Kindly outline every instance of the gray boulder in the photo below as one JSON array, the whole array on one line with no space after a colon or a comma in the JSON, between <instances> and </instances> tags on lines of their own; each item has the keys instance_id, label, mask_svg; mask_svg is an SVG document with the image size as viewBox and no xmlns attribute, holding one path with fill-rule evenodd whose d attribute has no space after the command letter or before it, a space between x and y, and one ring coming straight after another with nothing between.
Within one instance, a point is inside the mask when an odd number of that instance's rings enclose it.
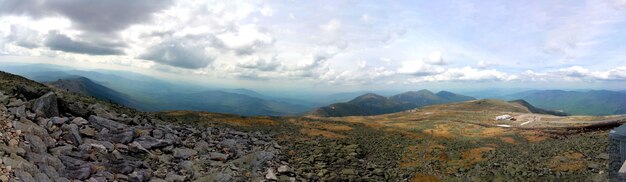
<instances>
[{"instance_id":1,"label":"gray boulder","mask_svg":"<svg viewBox=\"0 0 626 182\"><path fill-rule=\"evenodd\" d=\"M64 124L68 121L70 120L66 117L53 117L49 120L53 123L51 124L60 125Z\"/></svg>"},{"instance_id":2,"label":"gray boulder","mask_svg":"<svg viewBox=\"0 0 626 182\"><path fill-rule=\"evenodd\" d=\"M129 127L125 124L121 123L108 119L99 116L95 116L93 115L89 117L89 121L96 129L100 130L104 128L106 128L110 130L122 130L127 128Z\"/></svg>"},{"instance_id":3,"label":"gray boulder","mask_svg":"<svg viewBox=\"0 0 626 182\"><path fill-rule=\"evenodd\" d=\"M194 149L184 148L175 148L174 151L173 155L175 158L184 159L191 158L189 157L193 156L197 155L197 151L193 150Z\"/></svg>"},{"instance_id":4,"label":"gray boulder","mask_svg":"<svg viewBox=\"0 0 626 182\"><path fill-rule=\"evenodd\" d=\"M49 165L45 164L39 164L38 167L39 171L46 175L51 179L55 179L59 178L59 173L58 175L57 169Z\"/></svg>"},{"instance_id":5,"label":"gray boulder","mask_svg":"<svg viewBox=\"0 0 626 182\"><path fill-rule=\"evenodd\" d=\"M210 152L208 155L209 159L219 161L225 161L228 157L228 155L226 154L221 153L217 152Z\"/></svg>"},{"instance_id":6,"label":"gray boulder","mask_svg":"<svg viewBox=\"0 0 626 182\"><path fill-rule=\"evenodd\" d=\"M52 182L52 181L46 174L42 173L38 173L34 175L34 180L38 182Z\"/></svg>"},{"instance_id":7,"label":"gray boulder","mask_svg":"<svg viewBox=\"0 0 626 182\"><path fill-rule=\"evenodd\" d=\"M73 179L83 180L88 179L91 175L93 167L92 164L82 160L67 156L64 155L59 157L59 158L63 163L66 167L65 172L66 177Z\"/></svg>"},{"instance_id":8,"label":"gray boulder","mask_svg":"<svg viewBox=\"0 0 626 182\"><path fill-rule=\"evenodd\" d=\"M46 153L47 149L47 146L40 137L37 136L29 133L30 134L25 135L25 140L30 142L32 151L33 152L40 154Z\"/></svg>"},{"instance_id":9,"label":"gray boulder","mask_svg":"<svg viewBox=\"0 0 626 182\"><path fill-rule=\"evenodd\" d=\"M24 107L23 105L18 107L13 107L8 109L10 113L14 115L18 118L25 117L27 117L25 109L25 105Z\"/></svg>"},{"instance_id":10,"label":"gray boulder","mask_svg":"<svg viewBox=\"0 0 626 182\"><path fill-rule=\"evenodd\" d=\"M48 92L48 93L42 96L35 100L33 104L32 109L35 114L40 117L44 117L51 118L49 117L59 116L59 113L56 94L53 92Z\"/></svg>"},{"instance_id":11,"label":"gray boulder","mask_svg":"<svg viewBox=\"0 0 626 182\"><path fill-rule=\"evenodd\" d=\"M36 180L32 177L32 175L22 170L15 170L14 172L15 176L21 181L28 182L34 181L33 182Z\"/></svg>"},{"instance_id":12,"label":"gray boulder","mask_svg":"<svg viewBox=\"0 0 626 182\"><path fill-rule=\"evenodd\" d=\"M140 144L143 148L148 149L159 148L164 147L170 145L172 145L173 142L171 140L165 139L157 139L152 137L146 136L141 136L143 137L136 138L135 141Z\"/></svg>"}]
</instances>

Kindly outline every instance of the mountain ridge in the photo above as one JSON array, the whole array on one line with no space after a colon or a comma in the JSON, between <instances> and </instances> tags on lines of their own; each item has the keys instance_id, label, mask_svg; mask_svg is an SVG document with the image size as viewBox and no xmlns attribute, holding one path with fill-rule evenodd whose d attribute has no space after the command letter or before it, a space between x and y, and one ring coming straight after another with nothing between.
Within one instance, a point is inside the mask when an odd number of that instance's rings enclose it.
<instances>
[{"instance_id":1,"label":"mountain ridge","mask_svg":"<svg viewBox=\"0 0 626 182\"><path fill-rule=\"evenodd\" d=\"M474 100L476 98L461 95L445 91L441 91L436 94L426 89L424 89L417 91L408 91L388 97L386 97L372 93L367 93L357 97L347 102L340 103L336 103L310 111L307 115L330 117L353 116L365 116L392 113L430 105L457 102L470 100Z\"/></svg>"}]
</instances>

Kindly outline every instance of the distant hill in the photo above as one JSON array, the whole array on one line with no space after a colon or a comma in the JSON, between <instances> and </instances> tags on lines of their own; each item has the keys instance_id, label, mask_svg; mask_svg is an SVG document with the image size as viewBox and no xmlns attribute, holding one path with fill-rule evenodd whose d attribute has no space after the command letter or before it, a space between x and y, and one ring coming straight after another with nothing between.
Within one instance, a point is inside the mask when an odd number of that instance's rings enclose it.
<instances>
[{"instance_id":1,"label":"distant hill","mask_svg":"<svg viewBox=\"0 0 626 182\"><path fill-rule=\"evenodd\" d=\"M551 111L535 107L524 100L506 101L494 99L482 99L478 100L474 100L465 102L460 102L428 106L423 108L427 110L442 110L465 111L473 111L480 112L478 111L493 112L513 112L526 113L545 114L561 116L565 116L568 114L564 113L555 111Z\"/></svg>"},{"instance_id":2,"label":"distant hill","mask_svg":"<svg viewBox=\"0 0 626 182\"><path fill-rule=\"evenodd\" d=\"M168 95L161 101L167 103L159 110L183 110L206 111L244 115L248 116L255 115L268 115L272 116L293 115L298 115L304 113L311 108L305 106L278 101L259 98L247 95L237 93L233 93L219 90L209 90L201 92L189 94L175 95Z\"/></svg>"},{"instance_id":3,"label":"distant hill","mask_svg":"<svg viewBox=\"0 0 626 182\"><path fill-rule=\"evenodd\" d=\"M107 87L97 83L87 78L78 76L68 76L68 78L62 79L53 82L47 83L56 88L83 95L90 96L103 100L143 110L150 110L152 107L134 100L130 97L124 94L111 89Z\"/></svg>"},{"instance_id":4,"label":"distant hill","mask_svg":"<svg viewBox=\"0 0 626 182\"><path fill-rule=\"evenodd\" d=\"M538 107L551 110L562 111L566 113L577 115L601 115L626 114L626 93L618 91L599 90L583 91L544 90L533 90L514 94L507 97L512 98L527 100L529 103Z\"/></svg>"},{"instance_id":5,"label":"distant hill","mask_svg":"<svg viewBox=\"0 0 626 182\"><path fill-rule=\"evenodd\" d=\"M509 103L512 103L521 105L525 107L532 113L542 114L546 114L560 116L567 116L568 114L566 113L561 111L557 111L547 110L535 107L526 101L521 99L519 99L517 100L509 101Z\"/></svg>"},{"instance_id":6,"label":"distant hill","mask_svg":"<svg viewBox=\"0 0 626 182\"><path fill-rule=\"evenodd\" d=\"M128 106L142 110L183 110L206 111L226 113L231 113L243 115L270 115L274 116L287 115L296 115L306 112L309 108L303 106L277 101L263 99L243 94L229 92L218 90L212 90L188 94L171 94L161 95L161 99L150 102L139 102L126 95L99 84L85 77L74 76L66 79L60 79L54 82L49 83L51 86L71 92L93 97L119 104ZM252 94L261 95L251 90L239 89L234 90L235 91Z\"/></svg>"},{"instance_id":7,"label":"distant hill","mask_svg":"<svg viewBox=\"0 0 626 182\"><path fill-rule=\"evenodd\" d=\"M430 105L473 100L475 98L444 91L442 91L436 94L426 90L422 90L418 91L411 91L387 97L382 96L370 93L362 95L350 101L343 103L337 103L324 107L318 108L308 113L311 115L330 117L353 116L363 116L384 114L402 111Z\"/></svg>"}]
</instances>

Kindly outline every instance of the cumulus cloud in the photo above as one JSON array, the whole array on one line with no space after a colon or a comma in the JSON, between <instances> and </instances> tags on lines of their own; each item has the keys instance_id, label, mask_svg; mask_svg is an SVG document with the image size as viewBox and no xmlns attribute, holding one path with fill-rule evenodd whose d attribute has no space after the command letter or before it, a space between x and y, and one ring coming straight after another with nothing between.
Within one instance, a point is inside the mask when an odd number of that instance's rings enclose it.
<instances>
[{"instance_id":1,"label":"cumulus cloud","mask_svg":"<svg viewBox=\"0 0 626 182\"><path fill-rule=\"evenodd\" d=\"M242 59L242 60L238 62L237 66L241 68L252 69L262 71L274 71L278 69L281 65L281 64L277 62L275 56L270 59L263 59L257 56L252 56L251 58L247 59Z\"/></svg>"},{"instance_id":2,"label":"cumulus cloud","mask_svg":"<svg viewBox=\"0 0 626 182\"><path fill-rule=\"evenodd\" d=\"M120 45L112 44L108 43L98 44L94 44L78 40L74 40L66 35L62 34L57 31L52 31L47 34L44 44L52 50L57 50L66 52L86 54L95 55L121 55L125 53L120 49Z\"/></svg>"},{"instance_id":3,"label":"cumulus cloud","mask_svg":"<svg viewBox=\"0 0 626 182\"><path fill-rule=\"evenodd\" d=\"M477 63L477 67L481 69L485 69L491 67L497 66L500 65L496 62L495 62L480 61Z\"/></svg>"},{"instance_id":4,"label":"cumulus cloud","mask_svg":"<svg viewBox=\"0 0 626 182\"><path fill-rule=\"evenodd\" d=\"M320 25L320 29L321 29L326 32L334 32L339 31L342 25L342 22L340 20L336 19L332 19L327 22L327 23Z\"/></svg>"},{"instance_id":5,"label":"cumulus cloud","mask_svg":"<svg viewBox=\"0 0 626 182\"><path fill-rule=\"evenodd\" d=\"M266 4L261 8L260 13L264 16L272 16L274 13L274 9L269 6L269 5Z\"/></svg>"},{"instance_id":6,"label":"cumulus cloud","mask_svg":"<svg viewBox=\"0 0 626 182\"><path fill-rule=\"evenodd\" d=\"M417 76L425 76L432 75L440 73L444 71L444 68L439 67L424 63L423 61L405 61L401 63L401 65L397 70L398 73L403 74L407 74Z\"/></svg>"},{"instance_id":7,"label":"cumulus cloud","mask_svg":"<svg viewBox=\"0 0 626 182\"><path fill-rule=\"evenodd\" d=\"M438 74L423 77L419 78L411 78L410 81L415 82L426 82L449 81L506 81L515 80L519 77L515 75L510 75L506 73L498 71L494 69L490 70L480 70L467 66L460 68L451 68L444 71Z\"/></svg>"},{"instance_id":8,"label":"cumulus cloud","mask_svg":"<svg viewBox=\"0 0 626 182\"><path fill-rule=\"evenodd\" d=\"M204 47L195 43L182 41L170 40L171 41L166 41L154 46L149 48L145 53L141 54L138 58L152 61L176 67L192 69L201 68L208 66L214 59L214 57L208 55L205 51Z\"/></svg>"},{"instance_id":9,"label":"cumulus cloud","mask_svg":"<svg viewBox=\"0 0 626 182\"><path fill-rule=\"evenodd\" d=\"M563 68L558 70L558 73L565 76L572 77L580 78L588 76L590 74L589 70L580 66L571 66L573 67Z\"/></svg>"},{"instance_id":10,"label":"cumulus cloud","mask_svg":"<svg viewBox=\"0 0 626 182\"><path fill-rule=\"evenodd\" d=\"M450 63L444 60L440 51L434 51L427 57L421 60L411 61L407 61L401 62L401 66L398 68L397 72L403 74L408 74L416 76L425 76L437 74L442 73L445 69L442 67Z\"/></svg>"},{"instance_id":11,"label":"cumulus cloud","mask_svg":"<svg viewBox=\"0 0 626 182\"><path fill-rule=\"evenodd\" d=\"M256 51L272 44L274 40L272 36L266 33L260 31L256 25L252 24L248 24L237 27L237 31L227 32L215 35L219 39L221 47L232 50L237 54L242 55L247 55L252 54Z\"/></svg>"},{"instance_id":12,"label":"cumulus cloud","mask_svg":"<svg viewBox=\"0 0 626 182\"><path fill-rule=\"evenodd\" d=\"M602 78L609 80L626 80L626 66L621 66L623 67L619 67L612 69L611 69L602 74L603 75L607 75Z\"/></svg>"},{"instance_id":13,"label":"cumulus cloud","mask_svg":"<svg viewBox=\"0 0 626 182\"><path fill-rule=\"evenodd\" d=\"M153 13L163 9L167 7L171 4L171 0L135 0L131 1L121 0L94 1L74 0L63 0L59 1L51 0L9 0L1 2L4 4L0 8L0 14L27 15L36 18L40 18L44 16L61 16L66 17L72 21L73 25L80 29L91 32L110 33L125 29L131 25L147 21L151 18Z\"/></svg>"},{"instance_id":14,"label":"cumulus cloud","mask_svg":"<svg viewBox=\"0 0 626 182\"><path fill-rule=\"evenodd\" d=\"M549 71L541 72L537 72L530 70L528 70L520 74L519 80L524 81L552 81L556 82L561 81L585 81L589 82L606 81L626 81L626 67L622 66L605 70L601 70L593 71L587 68L580 66L572 66Z\"/></svg>"},{"instance_id":15,"label":"cumulus cloud","mask_svg":"<svg viewBox=\"0 0 626 182\"><path fill-rule=\"evenodd\" d=\"M429 64L436 65L444 65L448 64L448 62L444 60L442 56L442 52L440 51L435 51L431 53L428 58L425 59L425 62Z\"/></svg>"},{"instance_id":16,"label":"cumulus cloud","mask_svg":"<svg viewBox=\"0 0 626 182\"><path fill-rule=\"evenodd\" d=\"M17 45L26 48L35 48L40 46L41 36L38 32L27 27L16 25L11 25L10 30L11 33L8 35L7 39L9 42L13 42Z\"/></svg>"}]
</instances>

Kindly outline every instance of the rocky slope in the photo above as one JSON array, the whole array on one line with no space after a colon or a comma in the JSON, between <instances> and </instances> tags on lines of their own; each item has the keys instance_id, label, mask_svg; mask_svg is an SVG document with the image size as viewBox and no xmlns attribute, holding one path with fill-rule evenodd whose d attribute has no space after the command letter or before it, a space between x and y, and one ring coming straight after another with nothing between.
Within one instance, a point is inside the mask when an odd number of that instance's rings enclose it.
<instances>
[{"instance_id":1,"label":"rocky slope","mask_svg":"<svg viewBox=\"0 0 626 182\"><path fill-rule=\"evenodd\" d=\"M16 76L0 72L0 164L0 181L191 181L259 181L269 179L277 179L277 175L289 179L288 167L279 161L280 147L270 136L255 132L242 132L227 128L207 127L197 128L179 124L166 123L147 113L142 113L90 98L52 89Z\"/></svg>"}]
</instances>

